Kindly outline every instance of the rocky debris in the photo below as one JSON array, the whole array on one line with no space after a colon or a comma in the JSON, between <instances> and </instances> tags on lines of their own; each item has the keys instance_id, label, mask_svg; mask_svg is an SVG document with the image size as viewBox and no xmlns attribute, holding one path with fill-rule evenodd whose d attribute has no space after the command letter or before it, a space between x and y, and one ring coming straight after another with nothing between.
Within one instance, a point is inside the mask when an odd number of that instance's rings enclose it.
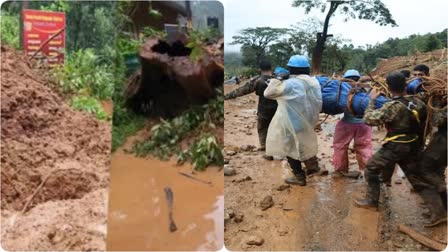
<instances>
[{"instance_id":1,"label":"rocky debris","mask_svg":"<svg viewBox=\"0 0 448 252\"><path fill-rule=\"evenodd\" d=\"M251 151L257 148L255 147L257 146L251 145L242 145L240 148L240 150L245 152L247 151Z\"/></svg>"},{"instance_id":2,"label":"rocky debris","mask_svg":"<svg viewBox=\"0 0 448 252\"><path fill-rule=\"evenodd\" d=\"M233 156L237 154L237 152L232 150L231 151L227 151L226 154L227 155L229 156Z\"/></svg>"},{"instance_id":3,"label":"rocky debris","mask_svg":"<svg viewBox=\"0 0 448 252\"><path fill-rule=\"evenodd\" d=\"M227 165L224 165L224 175L227 176L233 176L237 174L235 169L229 165L225 164Z\"/></svg>"},{"instance_id":4,"label":"rocky debris","mask_svg":"<svg viewBox=\"0 0 448 252\"><path fill-rule=\"evenodd\" d=\"M279 235L280 236L284 236L289 233L289 228L286 226L282 227L280 227L277 231L277 232Z\"/></svg>"},{"instance_id":5,"label":"rocky debris","mask_svg":"<svg viewBox=\"0 0 448 252\"><path fill-rule=\"evenodd\" d=\"M235 214L235 215L233 219L235 223L239 223L242 222L244 218L244 214L240 213L239 213Z\"/></svg>"},{"instance_id":6,"label":"rocky debris","mask_svg":"<svg viewBox=\"0 0 448 252\"><path fill-rule=\"evenodd\" d=\"M285 211L290 211L294 209L293 205L290 203L286 203L285 205L284 203L282 209Z\"/></svg>"},{"instance_id":7,"label":"rocky debris","mask_svg":"<svg viewBox=\"0 0 448 252\"><path fill-rule=\"evenodd\" d=\"M291 188L292 187L288 184L282 184L278 186L277 186L276 190L279 191L283 191Z\"/></svg>"},{"instance_id":8,"label":"rocky debris","mask_svg":"<svg viewBox=\"0 0 448 252\"><path fill-rule=\"evenodd\" d=\"M240 179L235 180L231 181L233 182L239 183L247 181L251 181L252 179L251 177L247 175L247 176L244 177Z\"/></svg>"},{"instance_id":9,"label":"rocky debris","mask_svg":"<svg viewBox=\"0 0 448 252\"><path fill-rule=\"evenodd\" d=\"M256 236L251 236L246 240L246 244L249 245L253 245L260 246L264 243L264 239L260 237Z\"/></svg>"},{"instance_id":10,"label":"rocky debris","mask_svg":"<svg viewBox=\"0 0 448 252\"><path fill-rule=\"evenodd\" d=\"M226 158L224 158L224 164L229 164L230 160Z\"/></svg>"},{"instance_id":11,"label":"rocky debris","mask_svg":"<svg viewBox=\"0 0 448 252\"><path fill-rule=\"evenodd\" d=\"M274 202L272 196L266 196L260 203L260 207L262 211L264 211L268 209L274 205Z\"/></svg>"}]
</instances>

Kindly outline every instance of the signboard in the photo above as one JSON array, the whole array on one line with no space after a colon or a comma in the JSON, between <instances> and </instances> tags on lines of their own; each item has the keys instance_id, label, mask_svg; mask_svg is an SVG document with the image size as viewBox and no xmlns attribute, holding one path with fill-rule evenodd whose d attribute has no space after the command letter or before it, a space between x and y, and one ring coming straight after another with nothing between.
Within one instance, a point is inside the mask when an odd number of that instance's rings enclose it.
<instances>
[{"instance_id":1,"label":"signboard","mask_svg":"<svg viewBox=\"0 0 448 252\"><path fill-rule=\"evenodd\" d=\"M64 63L65 41L65 13L59 12L42 11L25 9L22 14L23 18L23 46L24 50L27 55L33 55L42 47L39 53L44 55L50 66L54 66ZM55 37L51 40L47 40L53 36ZM42 46L45 42L49 42L46 45ZM54 35L60 33L55 36Z\"/></svg>"}]
</instances>

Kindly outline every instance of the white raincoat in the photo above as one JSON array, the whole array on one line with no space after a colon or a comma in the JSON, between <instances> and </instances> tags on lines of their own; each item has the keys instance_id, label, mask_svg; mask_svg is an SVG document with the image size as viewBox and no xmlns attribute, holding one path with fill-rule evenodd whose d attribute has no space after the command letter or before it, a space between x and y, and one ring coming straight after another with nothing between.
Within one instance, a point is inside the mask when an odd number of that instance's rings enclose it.
<instances>
[{"instance_id":1,"label":"white raincoat","mask_svg":"<svg viewBox=\"0 0 448 252\"><path fill-rule=\"evenodd\" d=\"M307 75L292 76L283 82L277 79L272 79L264 92L264 97L277 100L278 106L276 112L269 126L266 143L266 154L272 156L288 156L295 159L303 161L307 160L316 155L318 150L317 137L314 128L319 119L319 114L322 108L322 97L320 85L316 79Z\"/></svg>"}]
</instances>

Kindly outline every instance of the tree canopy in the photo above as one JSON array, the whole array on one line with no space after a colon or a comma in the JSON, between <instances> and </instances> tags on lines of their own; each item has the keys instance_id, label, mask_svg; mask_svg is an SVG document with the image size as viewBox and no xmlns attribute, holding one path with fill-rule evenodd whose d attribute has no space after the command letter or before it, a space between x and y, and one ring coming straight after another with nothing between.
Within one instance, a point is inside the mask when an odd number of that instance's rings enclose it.
<instances>
[{"instance_id":1,"label":"tree canopy","mask_svg":"<svg viewBox=\"0 0 448 252\"><path fill-rule=\"evenodd\" d=\"M331 37L328 32L331 17L335 15L336 11L339 10L340 14L345 16L345 21L351 18L355 19L357 18L372 21L382 26L387 25L397 26L397 25L388 8L379 0L351 0L347 1L333 0L317 0L313 1L305 0L294 0L292 6L295 7L304 8L306 14L308 14L312 9L317 8L323 13L328 9L323 25L322 32L317 33L316 43L312 55L312 72L317 73L321 72L322 57L325 49L325 45L328 38Z\"/></svg>"},{"instance_id":2,"label":"tree canopy","mask_svg":"<svg viewBox=\"0 0 448 252\"><path fill-rule=\"evenodd\" d=\"M246 59L245 64L251 64L256 66L265 55L266 54L266 50L269 44L280 39L282 37L286 35L289 29L283 28L259 27L254 28L247 28L239 31L239 35L232 36L233 41L229 44L234 45L238 44L242 45L242 49L243 57Z\"/></svg>"}]
</instances>

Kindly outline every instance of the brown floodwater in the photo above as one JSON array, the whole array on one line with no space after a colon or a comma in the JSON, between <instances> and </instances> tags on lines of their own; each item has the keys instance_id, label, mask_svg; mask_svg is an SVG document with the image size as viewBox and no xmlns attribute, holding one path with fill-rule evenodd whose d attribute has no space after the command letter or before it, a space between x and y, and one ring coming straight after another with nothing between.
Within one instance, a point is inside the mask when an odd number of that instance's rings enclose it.
<instances>
[{"instance_id":1,"label":"brown floodwater","mask_svg":"<svg viewBox=\"0 0 448 252\"><path fill-rule=\"evenodd\" d=\"M206 171L191 173L193 168L189 165L177 166L174 161L165 162L154 159L139 158L130 153L126 153L122 150L119 150L112 155L111 166L111 177L109 193L109 206L107 244L107 250L207 250L212 251L219 250L223 245L224 215L223 184L223 172L216 167L209 167ZM173 218L178 230L171 233L169 229L168 207L164 187L170 187L173 193ZM181 175L179 172L187 173L201 180L211 182L211 184L203 183Z\"/></svg>"}]
</instances>

